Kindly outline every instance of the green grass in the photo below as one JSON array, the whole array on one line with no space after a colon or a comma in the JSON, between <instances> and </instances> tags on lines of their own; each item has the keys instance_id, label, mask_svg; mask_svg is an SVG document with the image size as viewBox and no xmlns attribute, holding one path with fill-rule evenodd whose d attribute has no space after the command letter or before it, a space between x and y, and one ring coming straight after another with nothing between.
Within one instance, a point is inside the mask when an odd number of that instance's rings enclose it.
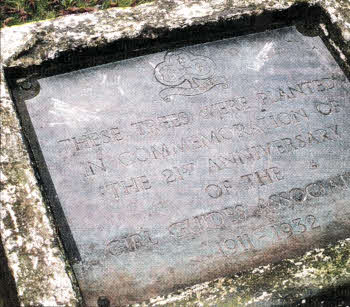
<instances>
[{"instance_id":1,"label":"green grass","mask_svg":"<svg viewBox=\"0 0 350 307\"><path fill-rule=\"evenodd\" d=\"M100 0L0 0L0 27L15 25L52 18L59 16L70 14L74 14L92 11L100 9L105 9L111 7L124 7L135 6L146 2L150 2L152 0L106 0L108 1Z\"/></svg>"}]
</instances>

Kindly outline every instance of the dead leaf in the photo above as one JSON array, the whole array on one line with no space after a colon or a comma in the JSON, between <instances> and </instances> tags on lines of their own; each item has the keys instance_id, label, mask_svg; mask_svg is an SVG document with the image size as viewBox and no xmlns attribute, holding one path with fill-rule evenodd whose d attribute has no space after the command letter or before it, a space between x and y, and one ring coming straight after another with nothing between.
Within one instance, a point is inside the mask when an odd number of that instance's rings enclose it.
<instances>
[{"instance_id":1,"label":"dead leaf","mask_svg":"<svg viewBox=\"0 0 350 307\"><path fill-rule=\"evenodd\" d=\"M36 5L35 0L26 0L28 1L30 6L34 9Z\"/></svg>"},{"instance_id":2,"label":"dead leaf","mask_svg":"<svg viewBox=\"0 0 350 307\"><path fill-rule=\"evenodd\" d=\"M6 18L3 22L3 26L7 26L9 22L10 22L15 18L11 17Z\"/></svg>"},{"instance_id":3,"label":"dead leaf","mask_svg":"<svg viewBox=\"0 0 350 307\"><path fill-rule=\"evenodd\" d=\"M96 8L92 7L87 7L83 8L77 7L71 7L64 10L62 10L60 11L61 15L75 14L80 13L91 12L96 10Z\"/></svg>"},{"instance_id":4,"label":"dead leaf","mask_svg":"<svg viewBox=\"0 0 350 307\"><path fill-rule=\"evenodd\" d=\"M110 7L118 7L119 5L119 1L115 2L111 2L109 6Z\"/></svg>"}]
</instances>

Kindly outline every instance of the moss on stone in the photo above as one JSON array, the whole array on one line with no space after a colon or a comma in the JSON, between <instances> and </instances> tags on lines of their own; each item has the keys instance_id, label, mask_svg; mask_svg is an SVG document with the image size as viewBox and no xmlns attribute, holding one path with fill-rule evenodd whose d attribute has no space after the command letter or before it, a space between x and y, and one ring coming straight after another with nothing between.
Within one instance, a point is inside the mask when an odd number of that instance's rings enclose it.
<instances>
[{"instance_id":1,"label":"moss on stone","mask_svg":"<svg viewBox=\"0 0 350 307\"><path fill-rule=\"evenodd\" d=\"M3 29L1 35L3 40L1 54L3 65L9 67L27 67L33 65L40 65L44 62L59 57L62 53L74 50L95 47L125 39L156 38L163 32L227 20L231 21L244 16L255 16L264 12L274 12L289 8L294 2L320 5L329 15L328 29L333 39L348 58L350 54L350 6L347 0L275 1L266 2L251 0L243 1L195 1L199 5L203 4L202 10L190 17L185 14L191 5L181 1L161 1L132 9L112 9L91 14L64 17L35 24ZM3 228L12 232L4 238L4 244L16 282L21 302L25 305L53 302L74 306L79 304L79 294L69 262L64 256L63 249L55 231L50 214L46 207L21 135L21 128L1 71L1 105L2 137L6 142L2 143L1 154L5 159L1 165L1 170L6 178L1 184L8 197L1 211L5 217L2 221ZM334 246L319 250L315 250L295 259L285 260L278 264L261 267L233 276L194 286L172 294L165 298L157 298L147 302L143 305L157 305L164 304L177 306L192 305L202 305L239 306L265 300L275 302L281 299L299 299L320 291L321 287L327 287L339 285L350 279L349 264L350 246L349 241L342 241ZM65 292L60 289L56 278L62 278L73 287ZM30 246L37 244L35 240L40 240L42 250Z\"/></svg>"},{"instance_id":2,"label":"moss on stone","mask_svg":"<svg viewBox=\"0 0 350 307\"><path fill-rule=\"evenodd\" d=\"M246 272L241 273L231 277L222 278L211 282L201 284L172 293L166 297L157 297L141 304L143 306L244 306L249 306L262 302L268 305L289 303L294 304L319 293L325 288L334 287L349 283L350 279L350 239L338 242L335 246L329 246L323 249L316 249L307 253L303 256L291 259L284 260L279 263L256 268Z\"/></svg>"}]
</instances>

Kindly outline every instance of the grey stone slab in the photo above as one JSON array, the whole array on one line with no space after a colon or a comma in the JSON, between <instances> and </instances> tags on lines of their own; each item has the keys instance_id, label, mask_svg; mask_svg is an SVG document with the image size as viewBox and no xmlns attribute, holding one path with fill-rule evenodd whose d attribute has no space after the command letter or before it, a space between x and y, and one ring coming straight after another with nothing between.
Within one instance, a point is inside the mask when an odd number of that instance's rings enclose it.
<instances>
[{"instance_id":1,"label":"grey stone slab","mask_svg":"<svg viewBox=\"0 0 350 307\"><path fill-rule=\"evenodd\" d=\"M25 102L48 173L42 172L51 194L57 193L55 212L61 226L68 251L76 261L73 266L86 303L92 307L100 296L105 296L115 305L136 302L178 287L233 273L252 266L279 260L349 235L350 156L349 143L350 136L349 113L350 84L319 37L305 37L293 27L229 39L136 58L39 80L40 94Z\"/></svg>"}]
</instances>

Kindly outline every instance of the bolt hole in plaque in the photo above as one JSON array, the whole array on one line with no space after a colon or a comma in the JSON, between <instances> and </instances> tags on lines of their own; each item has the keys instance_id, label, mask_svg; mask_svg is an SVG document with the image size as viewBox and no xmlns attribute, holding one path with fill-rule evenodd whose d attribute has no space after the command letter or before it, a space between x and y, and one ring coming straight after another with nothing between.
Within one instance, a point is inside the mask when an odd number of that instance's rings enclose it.
<instances>
[{"instance_id":1,"label":"bolt hole in plaque","mask_svg":"<svg viewBox=\"0 0 350 307\"><path fill-rule=\"evenodd\" d=\"M65 74L49 62L43 64L44 69L33 68L33 72L13 70L7 73L39 179L45 189L45 196L50 204L67 254L70 260L87 306L118 306L141 301L189 285L291 257L349 236L350 197L350 123L350 86L345 65L334 56L329 44L318 29L323 17L318 8L304 8L254 18L255 32L251 20L245 21L245 27L232 23L210 28L216 36L184 43L185 33L176 33L177 40L162 39L154 42L153 54L141 54L134 50L151 41L135 42L130 54L139 56L124 60L107 50L105 59L92 60L95 55L88 50L76 55L69 55L72 60L81 57L84 65L112 59L110 63L82 69L76 65L67 65ZM299 12L316 17L318 23L300 22ZM281 27L283 14L287 14L289 25ZM233 30L245 28L246 33ZM88 54L89 61L85 62L84 54Z\"/></svg>"}]
</instances>

